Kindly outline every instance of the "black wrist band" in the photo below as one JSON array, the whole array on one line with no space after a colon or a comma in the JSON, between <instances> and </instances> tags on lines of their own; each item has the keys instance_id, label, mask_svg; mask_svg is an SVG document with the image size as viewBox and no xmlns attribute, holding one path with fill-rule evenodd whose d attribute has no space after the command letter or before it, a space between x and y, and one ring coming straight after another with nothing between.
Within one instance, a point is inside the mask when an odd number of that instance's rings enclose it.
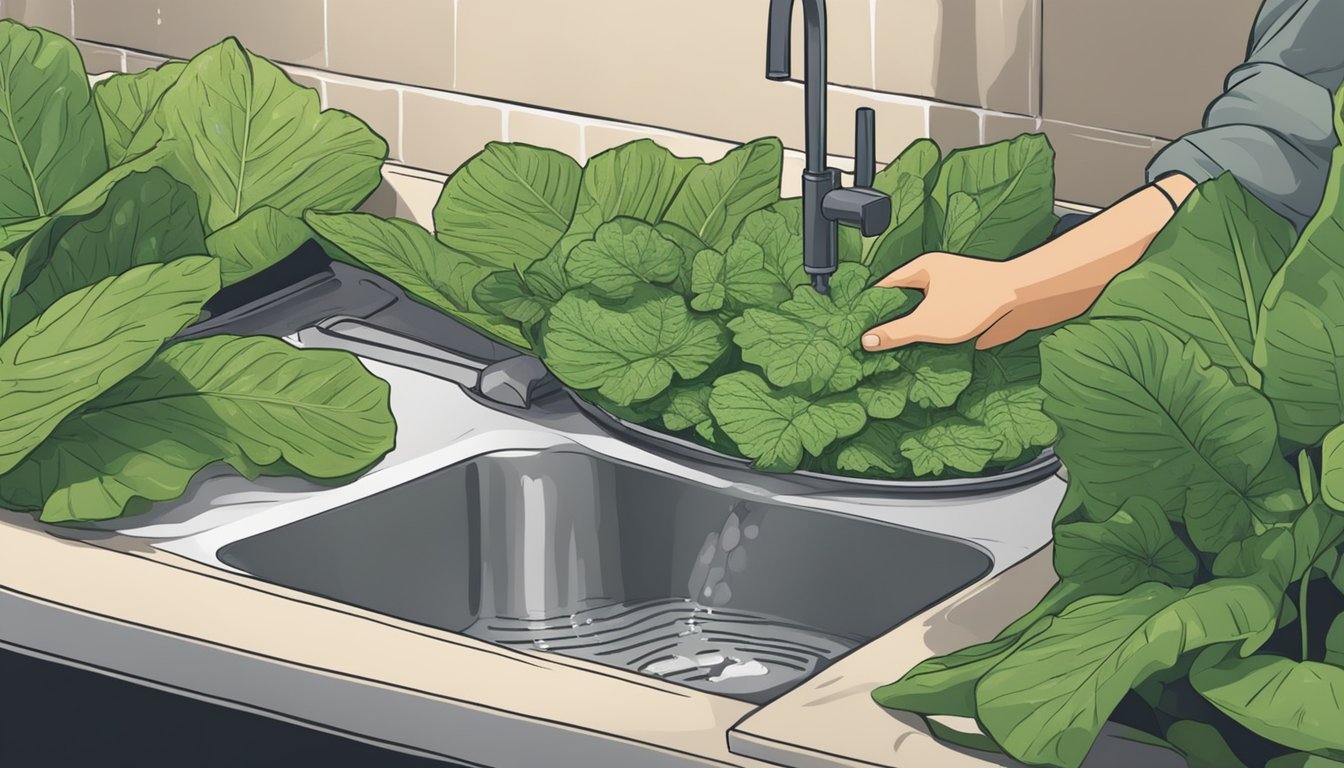
<instances>
[{"instance_id":1,"label":"black wrist band","mask_svg":"<svg viewBox=\"0 0 1344 768\"><path fill-rule=\"evenodd\" d=\"M1150 185L1164 196L1170 204L1173 211L1174 212L1179 210L1179 206L1174 197L1157 183Z\"/></svg>"}]
</instances>

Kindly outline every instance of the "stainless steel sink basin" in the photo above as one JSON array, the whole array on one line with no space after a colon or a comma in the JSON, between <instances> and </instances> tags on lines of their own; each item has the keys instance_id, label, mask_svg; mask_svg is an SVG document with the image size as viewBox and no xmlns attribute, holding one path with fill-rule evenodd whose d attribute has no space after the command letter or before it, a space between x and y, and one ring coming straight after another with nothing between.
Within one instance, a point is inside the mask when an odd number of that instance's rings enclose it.
<instances>
[{"instance_id":1,"label":"stainless steel sink basin","mask_svg":"<svg viewBox=\"0 0 1344 768\"><path fill-rule=\"evenodd\" d=\"M511 646L563 654L659 676L718 693L756 701L769 700L841 655L987 573L992 559L978 546L894 525L775 503L651 471L577 449L493 453L447 467L410 482L225 546L217 554L222 563L261 579L391 615Z\"/></svg>"}]
</instances>

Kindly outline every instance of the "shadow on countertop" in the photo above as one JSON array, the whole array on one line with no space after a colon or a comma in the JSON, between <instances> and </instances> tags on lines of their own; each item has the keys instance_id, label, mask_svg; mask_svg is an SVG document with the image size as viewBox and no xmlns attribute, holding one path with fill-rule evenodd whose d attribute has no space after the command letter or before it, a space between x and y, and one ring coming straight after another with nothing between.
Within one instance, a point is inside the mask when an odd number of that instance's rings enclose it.
<instances>
[{"instance_id":1,"label":"shadow on countertop","mask_svg":"<svg viewBox=\"0 0 1344 768\"><path fill-rule=\"evenodd\" d=\"M294 768L301 765L334 768L462 768L453 764L401 754L303 727L152 689L103 675L0 650L0 765L28 768L183 768Z\"/></svg>"}]
</instances>

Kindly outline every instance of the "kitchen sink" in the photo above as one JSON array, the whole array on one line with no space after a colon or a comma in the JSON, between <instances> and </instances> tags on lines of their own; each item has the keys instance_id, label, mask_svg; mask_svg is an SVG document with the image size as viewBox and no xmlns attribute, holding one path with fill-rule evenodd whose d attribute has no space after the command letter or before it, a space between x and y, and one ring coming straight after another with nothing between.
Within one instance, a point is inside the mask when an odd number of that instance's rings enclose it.
<instances>
[{"instance_id":1,"label":"kitchen sink","mask_svg":"<svg viewBox=\"0 0 1344 768\"><path fill-rule=\"evenodd\" d=\"M391 386L391 406L398 423L395 449L367 474L337 488L286 477L248 481L225 469L201 473L182 498L137 516L86 526L127 536L201 563L392 617L476 638L521 653L571 657L754 703L772 700L847 653L974 582L1002 571L1044 547L1065 486L1050 458L986 483L891 484L796 474L774 475L641 440L585 412L530 359L492 343L448 317L409 300L385 279L338 263L289 290L220 312L189 333L268 333L304 347L346 348ZM63 529L60 536L102 535Z\"/></svg>"},{"instance_id":2,"label":"kitchen sink","mask_svg":"<svg viewBox=\"0 0 1344 768\"><path fill-rule=\"evenodd\" d=\"M514 647L584 658L755 702L768 700L847 651L873 638L988 572L992 559L978 546L894 525L765 501L572 449L482 455L390 489L223 547L219 561L257 578L394 616Z\"/></svg>"}]
</instances>

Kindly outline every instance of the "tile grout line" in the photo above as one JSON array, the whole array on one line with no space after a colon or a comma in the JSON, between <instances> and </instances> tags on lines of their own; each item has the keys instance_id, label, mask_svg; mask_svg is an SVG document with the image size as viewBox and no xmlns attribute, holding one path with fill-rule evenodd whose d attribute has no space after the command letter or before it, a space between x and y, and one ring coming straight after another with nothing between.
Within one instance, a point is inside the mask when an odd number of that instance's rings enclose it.
<instances>
[{"instance_id":1,"label":"tile grout line","mask_svg":"<svg viewBox=\"0 0 1344 768\"><path fill-rule=\"evenodd\" d=\"M876 66L877 52L877 4L878 0L870 0L869 7L870 39L870 77L873 90L877 90Z\"/></svg>"},{"instance_id":2,"label":"tile grout line","mask_svg":"<svg viewBox=\"0 0 1344 768\"><path fill-rule=\"evenodd\" d=\"M330 0L323 0L323 32L322 30L324 48L323 53L323 64L324 68L330 68L330 46L329 23L329 6Z\"/></svg>"},{"instance_id":3,"label":"tile grout line","mask_svg":"<svg viewBox=\"0 0 1344 768\"><path fill-rule=\"evenodd\" d=\"M456 91L458 76L458 38L460 34L459 29L459 0L453 0L453 20L452 43L452 75L451 80L452 88Z\"/></svg>"}]
</instances>

